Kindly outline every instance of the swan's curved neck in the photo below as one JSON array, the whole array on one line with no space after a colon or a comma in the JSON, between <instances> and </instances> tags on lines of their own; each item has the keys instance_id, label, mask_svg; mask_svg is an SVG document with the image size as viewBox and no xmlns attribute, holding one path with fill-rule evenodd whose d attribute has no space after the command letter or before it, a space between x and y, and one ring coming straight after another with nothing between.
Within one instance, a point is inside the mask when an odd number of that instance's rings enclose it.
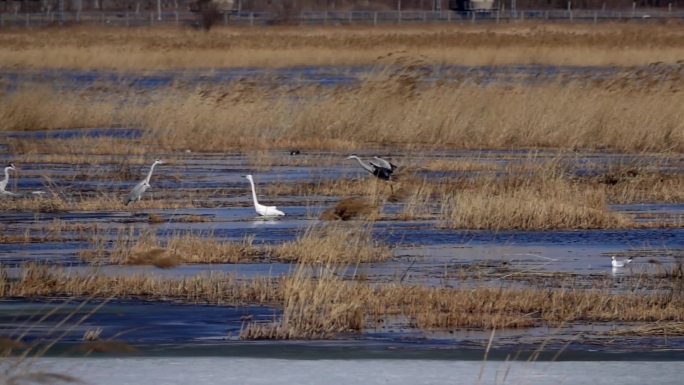
<instances>
[{"instance_id":1,"label":"swan's curved neck","mask_svg":"<svg viewBox=\"0 0 684 385\"><path fill-rule=\"evenodd\" d=\"M145 179L146 184L149 184L151 177L153 173L154 168L157 164L157 162L154 162L151 167L147 176Z\"/></svg>"},{"instance_id":2,"label":"swan's curved neck","mask_svg":"<svg viewBox=\"0 0 684 385\"><path fill-rule=\"evenodd\" d=\"M255 187L254 183L252 179L249 179L249 180L251 187L252 195L255 208L256 207L259 205L256 194L255 189Z\"/></svg>"},{"instance_id":3,"label":"swan's curved neck","mask_svg":"<svg viewBox=\"0 0 684 385\"><path fill-rule=\"evenodd\" d=\"M5 187L8 183L9 179L9 171L10 167L5 167L4 170L4 178L1 182L0 180L0 186L2 186L3 191Z\"/></svg>"}]
</instances>

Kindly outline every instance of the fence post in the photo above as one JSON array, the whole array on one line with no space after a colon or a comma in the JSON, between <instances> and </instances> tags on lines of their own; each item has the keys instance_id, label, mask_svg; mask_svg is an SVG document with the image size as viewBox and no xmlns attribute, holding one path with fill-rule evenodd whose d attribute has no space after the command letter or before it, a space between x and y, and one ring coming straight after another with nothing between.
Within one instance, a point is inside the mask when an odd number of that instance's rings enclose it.
<instances>
[{"instance_id":1,"label":"fence post","mask_svg":"<svg viewBox=\"0 0 684 385\"><path fill-rule=\"evenodd\" d=\"M672 13L672 3L670 3L672 2L668 3L668 13Z\"/></svg>"},{"instance_id":2,"label":"fence post","mask_svg":"<svg viewBox=\"0 0 684 385\"><path fill-rule=\"evenodd\" d=\"M476 13L473 11L471 11L471 24L474 24L475 23Z\"/></svg>"},{"instance_id":3,"label":"fence post","mask_svg":"<svg viewBox=\"0 0 684 385\"><path fill-rule=\"evenodd\" d=\"M125 17L125 22L127 27L131 26L130 25L129 14L128 10L126 10Z\"/></svg>"},{"instance_id":4,"label":"fence post","mask_svg":"<svg viewBox=\"0 0 684 385\"><path fill-rule=\"evenodd\" d=\"M30 27L30 15L27 11L26 16L26 27Z\"/></svg>"},{"instance_id":5,"label":"fence post","mask_svg":"<svg viewBox=\"0 0 684 385\"><path fill-rule=\"evenodd\" d=\"M152 26L154 22L154 14L152 13L150 13L150 26Z\"/></svg>"},{"instance_id":6,"label":"fence post","mask_svg":"<svg viewBox=\"0 0 684 385\"><path fill-rule=\"evenodd\" d=\"M378 25L377 24L377 14L378 16L377 10L375 13L374 11L373 22L374 26Z\"/></svg>"},{"instance_id":7,"label":"fence post","mask_svg":"<svg viewBox=\"0 0 684 385\"><path fill-rule=\"evenodd\" d=\"M594 11L594 24L597 24L598 15L598 11Z\"/></svg>"},{"instance_id":8,"label":"fence post","mask_svg":"<svg viewBox=\"0 0 684 385\"><path fill-rule=\"evenodd\" d=\"M249 21L250 19L250 26L254 26L254 13L252 12L250 12Z\"/></svg>"},{"instance_id":9,"label":"fence post","mask_svg":"<svg viewBox=\"0 0 684 385\"><path fill-rule=\"evenodd\" d=\"M105 22L105 13L103 12L102 11L101 16L102 25L103 25L107 24Z\"/></svg>"},{"instance_id":10,"label":"fence post","mask_svg":"<svg viewBox=\"0 0 684 385\"><path fill-rule=\"evenodd\" d=\"M400 9L398 12L398 24L401 24L402 18L402 12Z\"/></svg>"},{"instance_id":11,"label":"fence post","mask_svg":"<svg viewBox=\"0 0 684 385\"><path fill-rule=\"evenodd\" d=\"M500 12L497 8L496 15L496 24L499 24L500 14Z\"/></svg>"},{"instance_id":12,"label":"fence post","mask_svg":"<svg viewBox=\"0 0 684 385\"><path fill-rule=\"evenodd\" d=\"M549 11L547 11L549 10L545 11L544 16L544 18L547 22L549 18Z\"/></svg>"},{"instance_id":13,"label":"fence post","mask_svg":"<svg viewBox=\"0 0 684 385\"><path fill-rule=\"evenodd\" d=\"M636 2L633 2L632 5L632 18L635 18L636 16Z\"/></svg>"},{"instance_id":14,"label":"fence post","mask_svg":"<svg viewBox=\"0 0 684 385\"><path fill-rule=\"evenodd\" d=\"M352 11L348 11L348 20L349 24L352 24L352 20L353 16Z\"/></svg>"},{"instance_id":15,"label":"fence post","mask_svg":"<svg viewBox=\"0 0 684 385\"><path fill-rule=\"evenodd\" d=\"M521 21L524 21L525 19L525 11L521 11L520 16Z\"/></svg>"},{"instance_id":16,"label":"fence post","mask_svg":"<svg viewBox=\"0 0 684 385\"><path fill-rule=\"evenodd\" d=\"M223 18L224 26L227 26L228 24L228 14L224 12L223 14Z\"/></svg>"}]
</instances>

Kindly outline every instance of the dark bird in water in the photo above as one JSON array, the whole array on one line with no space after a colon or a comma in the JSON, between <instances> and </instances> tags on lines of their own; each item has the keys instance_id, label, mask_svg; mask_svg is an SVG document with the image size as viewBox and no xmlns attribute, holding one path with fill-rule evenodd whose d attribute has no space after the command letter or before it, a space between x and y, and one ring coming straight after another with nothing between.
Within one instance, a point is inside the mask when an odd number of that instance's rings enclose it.
<instances>
[{"instance_id":1,"label":"dark bird in water","mask_svg":"<svg viewBox=\"0 0 684 385\"><path fill-rule=\"evenodd\" d=\"M351 155L346 159L356 159L361 166L363 168L380 179L388 181L394 180L393 173L397 166L386 160L378 157L375 157L367 163L365 162L356 155Z\"/></svg>"},{"instance_id":2,"label":"dark bird in water","mask_svg":"<svg viewBox=\"0 0 684 385\"><path fill-rule=\"evenodd\" d=\"M290 155L299 155L301 154L300 150L292 150L291 152L290 150Z\"/></svg>"}]
</instances>

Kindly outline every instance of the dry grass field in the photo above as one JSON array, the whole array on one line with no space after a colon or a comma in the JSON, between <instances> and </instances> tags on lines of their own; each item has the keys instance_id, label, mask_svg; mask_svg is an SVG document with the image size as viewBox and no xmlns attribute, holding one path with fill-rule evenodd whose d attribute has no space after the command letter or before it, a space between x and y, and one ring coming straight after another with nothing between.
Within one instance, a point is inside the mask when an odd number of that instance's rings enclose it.
<instances>
[{"instance_id":1,"label":"dry grass field","mask_svg":"<svg viewBox=\"0 0 684 385\"><path fill-rule=\"evenodd\" d=\"M438 84L428 87L420 84L420 75L407 70L398 75L383 72L357 86L330 88L307 87L267 89L236 84L212 89L173 89L141 95L110 95L104 100L82 90L73 93L28 89L0 97L0 130L31 130L109 126L113 124L143 128L142 147L135 142L109 138L76 138L69 140L14 140L9 144L14 154L111 154L140 155L149 145L161 150L211 151L281 149L291 148L353 150L359 148L388 147L408 149L417 148L488 148L499 149L522 148L605 149L629 152L684 152L684 118L681 106L681 81L672 81L645 87L641 85L617 87L606 85L556 83L534 86L475 85L455 83Z\"/></svg>"},{"instance_id":2,"label":"dry grass field","mask_svg":"<svg viewBox=\"0 0 684 385\"><path fill-rule=\"evenodd\" d=\"M1 31L0 36L0 68L44 68L118 70L128 70L251 67L331 66L372 65L382 61L385 56L408 51L436 65L491 65L536 64L593 66L622 66L643 65L655 62L673 63L684 59L684 27L679 23L673 22L666 25L646 26L624 24L574 25L515 24L511 25L457 25L358 27L330 27L216 28L207 33L184 28L126 29L96 28L77 28Z\"/></svg>"}]
</instances>

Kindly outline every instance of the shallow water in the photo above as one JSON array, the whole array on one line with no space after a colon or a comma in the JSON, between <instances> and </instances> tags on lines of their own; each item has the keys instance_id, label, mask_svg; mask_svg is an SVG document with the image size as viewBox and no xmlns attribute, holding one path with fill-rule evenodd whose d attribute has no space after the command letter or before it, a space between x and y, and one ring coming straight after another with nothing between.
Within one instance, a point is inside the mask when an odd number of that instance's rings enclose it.
<instances>
[{"instance_id":1,"label":"shallow water","mask_svg":"<svg viewBox=\"0 0 684 385\"><path fill-rule=\"evenodd\" d=\"M279 319L282 311L272 308L251 306L233 307L177 304L165 302L126 301L120 300L84 302L54 299L49 301L0 300L0 335L12 338L20 338L23 343L41 345L56 343L48 354L79 356L86 333L97 331L99 341L118 341L135 350L128 351L112 350L97 353L118 356L131 354L149 356L233 356L278 357L289 352L297 354L292 357L303 358L313 356L344 359L366 357L445 359L480 359L491 335L490 331L462 330L435 332L421 332L403 324L399 319L389 320L358 333L346 333L336 339L324 341L303 341L273 342L243 341L239 339L240 332L249 322L270 323ZM562 352L564 360L582 357L588 359L615 359L620 356L625 359L684 359L684 337L621 338L617 340L608 333L625 325L576 325L556 328L542 327L496 331L491 350L492 357L502 358L509 354L530 355L543 343L546 360L552 352ZM594 336L590 345L577 335ZM646 353L638 357L637 352Z\"/></svg>"},{"instance_id":2,"label":"shallow water","mask_svg":"<svg viewBox=\"0 0 684 385\"><path fill-rule=\"evenodd\" d=\"M57 265L72 274L90 274L96 269L80 260L79 253L92 248L92 234L112 243L118 229L132 227L136 233L149 228L160 240L186 231L230 242L252 237L256 245L277 244L294 239L318 221L318 215L341 197L267 196L265 187L275 184L319 183L340 178L367 178L365 172L339 152L305 154L294 158L283 152L271 153L265 161L242 154L198 154L182 152L164 155L171 163L157 168L146 199L185 202L189 196L199 196L195 208L118 211L29 212L7 211L0 213L0 230L3 236L26 237L32 241L0 244L0 260L9 278L19 275L16 266L31 260ZM617 293L629 285L629 276L656 272L684 257L684 227L615 230L543 231L483 231L443 229L435 219L405 221L392 219L392 214L402 209L401 202L386 205L385 218L373 223L372 237L393 247L393 258L387 262L362 264L339 270L340 275L371 281L464 288L480 285L515 287L538 284L533 278L549 273L568 275L576 285L588 285L595 280L609 280ZM143 355L236 355L318 357L338 358L373 357L442 359L449 357L480 359L489 336L487 332L460 330L427 333L415 329L405 318L388 319L360 333L343 335L335 341L283 342L263 343L236 339L246 319L267 322L277 319L281 310L263 307L215 307L167 303L117 300L107 304L81 324L68 323L57 328L63 336L56 349L64 354L81 343L85 331L101 329L103 339L111 338L131 344ZM533 352L540 343L577 359L610 359L616 357L635 359L682 359L684 338L608 338L606 333L626 325L570 325L562 329L537 328L498 331L492 353L498 360L518 351ZM50 178L50 188L71 199L102 194L123 196L150 166L129 164L131 177L116 178L123 157L113 157L102 164L77 166L43 161L21 165L8 186L13 192L47 188L44 177ZM53 338L60 317L76 306L14 300L0 302L0 334L15 335L25 332L27 341ZM295 266L266 259L267 263L185 265L167 270L146 266L99 266L96 272L112 276L139 274L177 278L215 272L233 274L240 278L275 277L291 274ZM653 164L664 172L679 168L681 160L664 161L657 156L601 153L578 153L562 158L577 175L594 173L624 163ZM421 153L421 160L465 158L495 164L530 161L528 151L441 151ZM651 204L647 205L615 205L610 208L645 221L656 217L671 224L682 224L683 204ZM244 175L253 172L262 203L278 205L288 216L265 220L255 216ZM136 131L83 130L83 135L128 137L137 135ZM53 221L90 226L84 231L49 231ZM628 268L615 271L610 266L610 255L635 258ZM428 179L493 171L461 172L418 172ZM60 311L40 325L32 327L38 309L44 312L58 307ZM28 135L40 139L52 133L0 133L0 142L8 135ZM483 271L485 278L459 278L461 272ZM413 154L391 154L399 162L413 160ZM539 151L539 160L556 158L558 153ZM181 222L187 216L202 217L204 222ZM159 215L163 223L149 223L149 214ZM79 136L79 131L63 132L65 139ZM11 159L0 153L0 163ZM574 340L583 335L592 336L587 340ZM91 304L77 314L94 308Z\"/></svg>"}]
</instances>

